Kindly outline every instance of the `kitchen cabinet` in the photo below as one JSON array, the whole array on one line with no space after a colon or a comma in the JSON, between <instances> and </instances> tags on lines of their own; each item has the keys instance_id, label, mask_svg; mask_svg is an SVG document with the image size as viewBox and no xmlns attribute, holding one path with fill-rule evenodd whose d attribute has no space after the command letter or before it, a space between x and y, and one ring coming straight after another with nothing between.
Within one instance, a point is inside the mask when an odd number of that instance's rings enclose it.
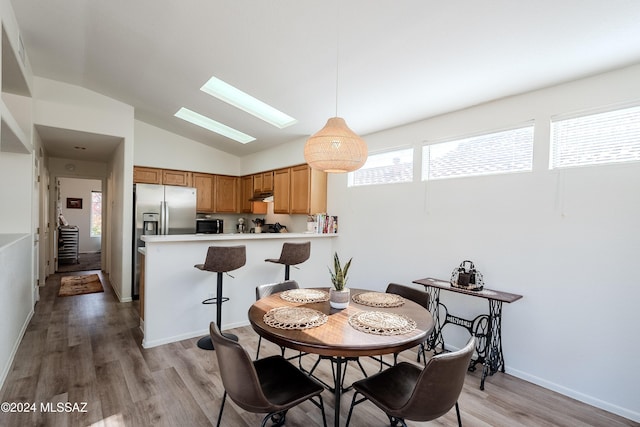
<instances>
[{"instance_id":1,"label":"kitchen cabinet","mask_svg":"<svg viewBox=\"0 0 640 427\"><path fill-rule=\"evenodd\" d=\"M264 172L253 175L253 188L254 192L266 192L273 191L274 177L274 171L267 171L269 172Z\"/></svg>"},{"instance_id":2,"label":"kitchen cabinet","mask_svg":"<svg viewBox=\"0 0 640 427\"><path fill-rule=\"evenodd\" d=\"M134 183L157 184L162 184L162 169L145 167L134 166L134 174L133 179Z\"/></svg>"},{"instance_id":3,"label":"kitchen cabinet","mask_svg":"<svg viewBox=\"0 0 640 427\"><path fill-rule=\"evenodd\" d=\"M166 185L183 186L190 187L192 184L192 172L173 170L168 170L164 169L162 176L162 184Z\"/></svg>"},{"instance_id":4,"label":"kitchen cabinet","mask_svg":"<svg viewBox=\"0 0 640 427\"><path fill-rule=\"evenodd\" d=\"M133 179L134 183L159 184L181 186L191 186L192 178L192 173L187 171L171 170L138 166L134 166L134 175Z\"/></svg>"},{"instance_id":5,"label":"kitchen cabinet","mask_svg":"<svg viewBox=\"0 0 640 427\"><path fill-rule=\"evenodd\" d=\"M291 168L285 168L274 171L273 187L274 197L274 213L279 214L290 214L290 180Z\"/></svg>"},{"instance_id":6,"label":"kitchen cabinet","mask_svg":"<svg viewBox=\"0 0 640 427\"><path fill-rule=\"evenodd\" d=\"M214 195L215 174L192 173L193 185L196 189L197 195L197 202L196 211L199 213L211 213L215 212Z\"/></svg>"},{"instance_id":7,"label":"kitchen cabinet","mask_svg":"<svg viewBox=\"0 0 640 427\"><path fill-rule=\"evenodd\" d=\"M312 214L326 212L327 184L327 173L313 169L309 165L305 164L290 168L290 214Z\"/></svg>"},{"instance_id":8,"label":"kitchen cabinet","mask_svg":"<svg viewBox=\"0 0 640 427\"><path fill-rule=\"evenodd\" d=\"M241 177L241 194L240 209L242 213L252 213L252 202L248 200L253 196L254 176L250 175Z\"/></svg>"},{"instance_id":9,"label":"kitchen cabinet","mask_svg":"<svg viewBox=\"0 0 640 427\"><path fill-rule=\"evenodd\" d=\"M244 213L261 214L267 214L267 203L263 202L253 202L249 200L253 196L254 192L254 183L255 175L249 175L241 178L240 200L240 211Z\"/></svg>"},{"instance_id":10,"label":"kitchen cabinet","mask_svg":"<svg viewBox=\"0 0 640 427\"><path fill-rule=\"evenodd\" d=\"M231 176L219 175L215 175L214 193L215 195L215 212L222 213L236 213L240 211L239 206L239 200L240 178Z\"/></svg>"}]
</instances>

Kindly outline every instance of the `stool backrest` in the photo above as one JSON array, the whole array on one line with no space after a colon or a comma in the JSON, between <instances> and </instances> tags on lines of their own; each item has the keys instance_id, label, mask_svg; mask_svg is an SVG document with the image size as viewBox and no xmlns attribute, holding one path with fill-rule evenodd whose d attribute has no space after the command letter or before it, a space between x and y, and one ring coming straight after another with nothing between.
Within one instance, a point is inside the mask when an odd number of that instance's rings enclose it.
<instances>
[{"instance_id":1,"label":"stool backrest","mask_svg":"<svg viewBox=\"0 0 640 427\"><path fill-rule=\"evenodd\" d=\"M209 246L203 269L204 270L215 272L226 272L234 270L243 266L246 264L246 247L243 245L239 246Z\"/></svg>"},{"instance_id":2,"label":"stool backrest","mask_svg":"<svg viewBox=\"0 0 640 427\"><path fill-rule=\"evenodd\" d=\"M284 242L283 245L280 257L280 263L290 265L294 265L299 264L309 259L310 255L310 242L296 243L292 243Z\"/></svg>"}]
</instances>

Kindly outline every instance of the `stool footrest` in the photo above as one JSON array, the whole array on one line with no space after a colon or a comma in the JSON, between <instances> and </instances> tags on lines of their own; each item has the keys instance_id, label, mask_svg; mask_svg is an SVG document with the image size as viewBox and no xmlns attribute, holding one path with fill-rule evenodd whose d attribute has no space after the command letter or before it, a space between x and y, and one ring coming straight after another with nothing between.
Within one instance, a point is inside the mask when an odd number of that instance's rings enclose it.
<instances>
[{"instance_id":1,"label":"stool footrest","mask_svg":"<svg viewBox=\"0 0 640 427\"><path fill-rule=\"evenodd\" d=\"M202 304L215 304L218 302L218 298L216 297L212 298L210 298L203 301L202 300ZM230 299L227 297L222 297L221 300L222 304L224 302L226 302Z\"/></svg>"}]
</instances>

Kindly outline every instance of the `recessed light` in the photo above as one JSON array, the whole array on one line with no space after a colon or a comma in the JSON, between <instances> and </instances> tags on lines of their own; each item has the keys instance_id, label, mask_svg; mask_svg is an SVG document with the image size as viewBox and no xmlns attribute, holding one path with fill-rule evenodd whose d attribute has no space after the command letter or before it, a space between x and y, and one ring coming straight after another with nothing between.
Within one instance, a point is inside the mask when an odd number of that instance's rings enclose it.
<instances>
[{"instance_id":1,"label":"recessed light","mask_svg":"<svg viewBox=\"0 0 640 427\"><path fill-rule=\"evenodd\" d=\"M244 144L254 141L256 138L239 131L216 121L186 108L183 107L174 114L177 117L204 128Z\"/></svg>"},{"instance_id":2,"label":"recessed light","mask_svg":"<svg viewBox=\"0 0 640 427\"><path fill-rule=\"evenodd\" d=\"M290 116L263 102L227 83L215 77L211 77L201 88L202 91L219 99L269 123L278 128L282 129L297 123L297 120Z\"/></svg>"}]
</instances>

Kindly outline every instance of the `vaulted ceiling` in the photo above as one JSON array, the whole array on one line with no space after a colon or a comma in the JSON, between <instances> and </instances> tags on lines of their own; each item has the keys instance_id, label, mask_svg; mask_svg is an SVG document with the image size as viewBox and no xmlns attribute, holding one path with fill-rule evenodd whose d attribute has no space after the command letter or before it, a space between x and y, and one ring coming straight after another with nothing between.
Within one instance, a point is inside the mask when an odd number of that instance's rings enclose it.
<instances>
[{"instance_id":1,"label":"vaulted ceiling","mask_svg":"<svg viewBox=\"0 0 640 427\"><path fill-rule=\"evenodd\" d=\"M640 2L636 0L537 0L531 1L495 0L478 1L394 0L270 0L160 0L11 0L34 75L81 86L134 106L137 119L238 156L261 151L286 142L303 139L320 129L337 112L355 132L363 135L511 95L529 91L640 62ZM200 91L201 86L213 75L298 119L296 124L281 130ZM182 105L255 137L256 141L244 145L173 117ZM61 138L54 130L44 129L46 145L48 134Z\"/></svg>"}]
</instances>

